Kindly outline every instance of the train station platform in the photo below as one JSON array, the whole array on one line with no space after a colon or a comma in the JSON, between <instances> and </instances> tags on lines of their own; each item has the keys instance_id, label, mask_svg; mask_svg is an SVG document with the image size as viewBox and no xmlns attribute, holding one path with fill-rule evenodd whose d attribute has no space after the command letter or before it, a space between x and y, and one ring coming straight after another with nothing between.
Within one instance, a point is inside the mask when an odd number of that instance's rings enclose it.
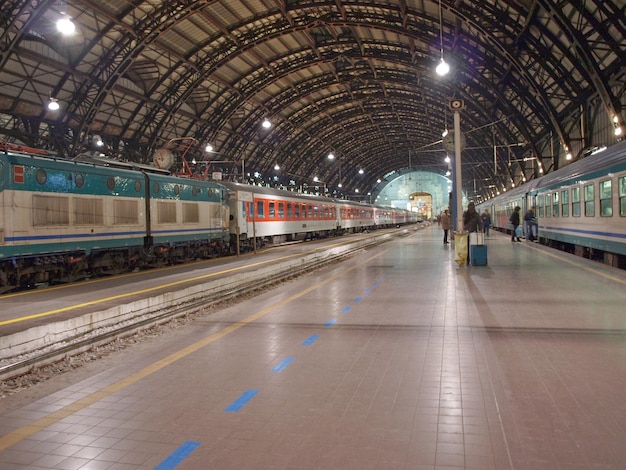
<instances>
[{"instance_id":1,"label":"train station platform","mask_svg":"<svg viewBox=\"0 0 626 470\"><path fill-rule=\"evenodd\" d=\"M186 325L122 351L100 362L0 400L0 469L133 469L359 469L438 469L513 470L625 469L626 462L626 273L532 243L512 243L509 237L495 232L488 239L488 266L457 266L453 245L442 244L442 232L436 225L359 253L350 259L284 283L258 295L196 317Z\"/></svg>"}]
</instances>

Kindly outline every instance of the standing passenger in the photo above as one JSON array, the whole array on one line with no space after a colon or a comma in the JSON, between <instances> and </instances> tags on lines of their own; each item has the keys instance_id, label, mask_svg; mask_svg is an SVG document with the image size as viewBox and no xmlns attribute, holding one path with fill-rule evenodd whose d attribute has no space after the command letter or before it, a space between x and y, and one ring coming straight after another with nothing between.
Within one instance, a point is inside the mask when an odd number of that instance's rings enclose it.
<instances>
[{"instance_id":1,"label":"standing passenger","mask_svg":"<svg viewBox=\"0 0 626 470\"><path fill-rule=\"evenodd\" d=\"M484 232L485 236L489 236L489 231L491 223L491 217L489 212L486 208L485 210L481 216L483 232Z\"/></svg>"},{"instance_id":2,"label":"standing passenger","mask_svg":"<svg viewBox=\"0 0 626 470\"><path fill-rule=\"evenodd\" d=\"M469 202L467 210L463 214L463 220L464 230L471 232L477 232L480 226L482 229L481 220L479 214L476 212L474 202Z\"/></svg>"},{"instance_id":3,"label":"standing passenger","mask_svg":"<svg viewBox=\"0 0 626 470\"><path fill-rule=\"evenodd\" d=\"M517 236L517 229L520 224L520 212L521 208L518 206L516 206L513 213L511 214L510 219L511 224L512 222L513 228L511 240L513 242L521 242L521 238Z\"/></svg>"},{"instance_id":4,"label":"standing passenger","mask_svg":"<svg viewBox=\"0 0 626 470\"><path fill-rule=\"evenodd\" d=\"M524 223L525 227L526 237L528 241L535 241L537 237L537 221L535 215L535 207L531 206L527 212L524 217Z\"/></svg>"},{"instance_id":5,"label":"standing passenger","mask_svg":"<svg viewBox=\"0 0 626 470\"><path fill-rule=\"evenodd\" d=\"M449 231L451 228L451 223L449 211L448 209L445 209L440 219L441 225L442 228L444 233L443 242L445 244L449 244L448 237Z\"/></svg>"}]
</instances>

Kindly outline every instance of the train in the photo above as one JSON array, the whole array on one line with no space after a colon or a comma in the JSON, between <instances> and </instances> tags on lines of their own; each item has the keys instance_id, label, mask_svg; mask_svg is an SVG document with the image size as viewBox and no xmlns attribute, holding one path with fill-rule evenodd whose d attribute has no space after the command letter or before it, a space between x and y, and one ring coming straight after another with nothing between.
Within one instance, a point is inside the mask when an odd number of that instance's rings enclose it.
<instances>
[{"instance_id":1,"label":"train","mask_svg":"<svg viewBox=\"0 0 626 470\"><path fill-rule=\"evenodd\" d=\"M512 229L509 218L515 207L520 206L522 218L530 207L534 206L538 227L538 241L543 244L626 270L626 141L621 141L607 148L598 150L566 166L476 205L477 209L481 214L486 208L491 212L493 228L500 231L510 233Z\"/></svg>"},{"instance_id":2,"label":"train","mask_svg":"<svg viewBox=\"0 0 626 470\"><path fill-rule=\"evenodd\" d=\"M87 278L112 275L246 252L271 244L325 237L414 223L418 221L418 214L411 211L246 184L179 175L153 165L131 163L89 155L71 160L58 157L41 150L0 142L0 293L31 288L44 284L68 283Z\"/></svg>"}]
</instances>

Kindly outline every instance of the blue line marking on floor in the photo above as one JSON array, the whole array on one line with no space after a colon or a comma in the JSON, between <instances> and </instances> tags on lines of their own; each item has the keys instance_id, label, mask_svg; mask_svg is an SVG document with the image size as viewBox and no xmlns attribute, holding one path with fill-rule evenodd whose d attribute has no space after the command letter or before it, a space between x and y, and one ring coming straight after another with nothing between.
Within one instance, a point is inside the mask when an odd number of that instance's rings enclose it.
<instances>
[{"instance_id":1,"label":"blue line marking on floor","mask_svg":"<svg viewBox=\"0 0 626 470\"><path fill-rule=\"evenodd\" d=\"M258 390L247 390L238 398L227 407L225 408L224 412L237 412L251 400L258 392Z\"/></svg>"},{"instance_id":2,"label":"blue line marking on floor","mask_svg":"<svg viewBox=\"0 0 626 470\"><path fill-rule=\"evenodd\" d=\"M344 307L341 311L341 313L346 313L351 310L352 307L351 306L348 306Z\"/></svg>"},{"instance_id":3,"label":"blue line marking on floor","mask_svg":"<svg viewBox=\"0 0 626 470\"><path fill-rule=\"evenodd\" d=\"M362 297L357 297L353 300L356 304L356 302L360 302L362 299Z\"/></svg>"},{"instance_id":4,"label":"blue line marking on floor","mask_svg":"<svg viewBox=\"0 0 626 470\"><path fill-rule=\"evenodd\" d=\"M371 291L371 289L366 289L364 293L367 294L369 294Z\"/></svg>"},{"instance_id":5,"label":"blue line marking on floor","mask_svg":"<svg viewBox=\"0 0 626 470\"><path fill-rule=\"evenodd\" d=\"M375 282L371 285L375 287L379 285L377 284L379 283Z\"/></svg>"},{"instance_id":6,"label":"blue line marking on floor","mask_svg":"<svg viewBox=\"0 0 626 470\"><path fill-rule=\"evenodd\" d=\"M337 322L337 320L333 318L333 319L330 320L325 323L324 326L328 327L331 326Z\"/></svg>"},{"instance_id":7,"label":"blue line marking on floor","mask_svg":"<svg viewBox=\"0 0 626 470\"><path fill-rule=\"evenodd\" d=\"M156 470L170 470L175 468L179 464L197 448L201 444L198 442L188 441L183 444L175 451L162 462L153 469Z\"/></svg>"},{"instance_id":8,"label":"blue line marking on floor","mask_svg":"<svg viewBox=\"0 0 626 470\"><path fill-rule=\"evenodd\" d=\"M307 346L313 344L319 337L319 335L317 334L313 334L302 343L303 346Z\"/></svg>"},{"instance_id":9,"label":"blue line marking on floor","mask_svg":"<svg viewBox=\"0 0 626 470\"><path fill-rule=\"evenodd\" d=\"M293 362L295 358L291 357L289 357L284 359L277 365L272 369L272 372L280 372L286 369L287 366Z\"/></svg>"}]
</instances>

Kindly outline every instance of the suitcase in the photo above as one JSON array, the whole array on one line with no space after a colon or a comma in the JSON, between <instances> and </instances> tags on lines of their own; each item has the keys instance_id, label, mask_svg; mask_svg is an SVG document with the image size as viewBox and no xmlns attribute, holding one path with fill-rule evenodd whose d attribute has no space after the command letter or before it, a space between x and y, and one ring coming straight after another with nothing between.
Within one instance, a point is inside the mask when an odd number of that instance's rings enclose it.
<instances>
[{"instance_id":1,"label":"suitcase","mask_svg":"<svg viewBox=\"0 0 626 470\"><path fill-rule=\"evenodd\" d=\"M487 266L487 245L470 245L470 259L473 266Z\"/></svg>"}]
</instances>

